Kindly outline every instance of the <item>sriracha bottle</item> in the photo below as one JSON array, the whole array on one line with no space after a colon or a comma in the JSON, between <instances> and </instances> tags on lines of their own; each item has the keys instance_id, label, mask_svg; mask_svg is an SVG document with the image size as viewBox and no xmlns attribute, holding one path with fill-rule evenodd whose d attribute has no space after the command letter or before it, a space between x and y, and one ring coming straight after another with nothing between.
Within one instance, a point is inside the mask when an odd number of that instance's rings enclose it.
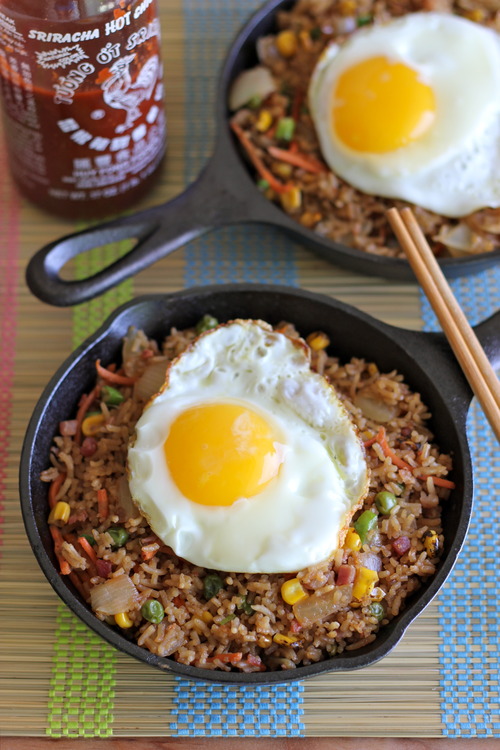
<instances>
[{"instance_id":1,"label":"sriracha bottle","mask_svg":"<svg viewBox=\"0 0 500 750\"><path fill-rule=\"evenodd\" d=\"M142 196L154 181L164 155L166 138L157 0L0 0L0 77L3 102L4 125L9 161L13 177L23 195L42 208L68 218L97 218L122 211Z\"/></svg>"}]
</instances>

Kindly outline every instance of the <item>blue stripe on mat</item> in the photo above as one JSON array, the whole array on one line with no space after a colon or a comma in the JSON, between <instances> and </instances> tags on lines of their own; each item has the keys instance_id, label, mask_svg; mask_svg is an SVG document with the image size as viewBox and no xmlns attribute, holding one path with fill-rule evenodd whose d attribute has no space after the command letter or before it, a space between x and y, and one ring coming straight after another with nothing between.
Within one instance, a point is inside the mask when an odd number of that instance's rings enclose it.
<instances>
[{"instance_id":1,"label":"blue stripe on mat","mask_svg":"<svg viewBox=\"0 0 500 750\"><path fill-rule=\"evenodd\" d=\"M475 400L466 421L474 469L475 490L473 518L465 546L454 570L439 599L441 708L444 735L452 737L500 736L499 671L500 638L497 632L500 619L500 599L497 592L498 564L498 544L496 529L498 512L497 508L500 483L500 450L482 410ZM476 324L500 308L500 266L472 277L454 280L451 285L460 304L471 324ZM422 296L422 315L425 329L439 330L439 326L427 300Z\"/></svg>"},{"instance_id":2,"label":"blue stripe on mat","mask_svg":"<svg viewBox=\"0 0 500 750\"><path fill-rule=\"evenodd\" d=\"M170 731L174 736L302 736L306 732L303 723L303 688L301 684L260 687L197 684L177 678ZM185 172L186 181L192 180L199 172L208 154L206 144L210 144L213 133L213 109L216 75L227 47L238 28L259 5L259 0L211 0L185 0L183 5L186 34L185 56L187 131L185 140L187 145ZM246 227L242 229L224 229L189 243L185 251L185 272L184 281L186 286L244 281L296 285L298 281L292 244L278 231L259 227Z\"/></svg>"}]
</instances>

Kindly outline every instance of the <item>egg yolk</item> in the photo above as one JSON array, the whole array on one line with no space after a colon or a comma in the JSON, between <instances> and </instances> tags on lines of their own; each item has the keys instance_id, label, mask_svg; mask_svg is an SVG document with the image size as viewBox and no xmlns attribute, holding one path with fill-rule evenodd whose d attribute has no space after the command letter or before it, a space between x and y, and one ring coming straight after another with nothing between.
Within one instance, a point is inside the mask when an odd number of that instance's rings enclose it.
<instances>
[{"instance_id":1,"label":"egg yolk","mask_svg":"<svg viewBox=\"0 0 500 750\"><path fill-rule=\"evenodd\" d=\"M197 503L212 506L229 506L241 498L249 498L258 494L278 474L282 458L281 446L273 429L259 414L240 404L216 403L196 406L181 413L172 424L164 448L168 469L176 485L184 496Z\"/></svg>"},{"instance_id":2,"label":"egg yolk","mask_svg":"<svg viewBox=\"0 0 500 750\"><path fill-rule=\"evenodd\" d=\"M359 152L384 153L400 148L421 137L433 123L435 115L435 97L432 89L420 79L417 71L400 62L391 61L383 55L363 60L344 71L340 76L334 93L333 114L334 127L338 137L345 145Z\"/></svg>"}]
</instances>

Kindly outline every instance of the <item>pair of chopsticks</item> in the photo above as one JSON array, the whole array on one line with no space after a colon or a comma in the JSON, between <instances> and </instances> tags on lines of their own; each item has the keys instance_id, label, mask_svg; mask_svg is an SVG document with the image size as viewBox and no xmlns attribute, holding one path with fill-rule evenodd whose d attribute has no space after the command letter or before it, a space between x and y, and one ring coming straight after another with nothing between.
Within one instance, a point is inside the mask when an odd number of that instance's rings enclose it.
<instances>
[{"instance_id":1,"label":"pair of chopsticks","mask_svg":"<svg viewBox=\"0 0 500 750\"><path fill-rule=\"evenodd\" d=\"M430 302L453 351L497 438L500 443L500 383L486 355L453 294L411 209L405 208L399 212L395 207L387 211L387 216L399 242L407 257L418 281Z\"/></svg>"}]
</instances>

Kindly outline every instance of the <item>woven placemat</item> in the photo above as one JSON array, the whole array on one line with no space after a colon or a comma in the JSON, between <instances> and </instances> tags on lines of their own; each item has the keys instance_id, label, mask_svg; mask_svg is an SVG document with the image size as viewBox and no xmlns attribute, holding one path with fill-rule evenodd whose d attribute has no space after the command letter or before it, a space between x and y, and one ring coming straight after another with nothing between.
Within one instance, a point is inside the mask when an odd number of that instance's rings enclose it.
<instances>
[{"instance_id":1,"label":"woven placemat","mask_svg":"<svg viewBox=\"0 0 500 750\"><path fill-rule=\"evenodd\" d=\"M75 345L92 332L113 308L133 295L173 291L190 285L244 280L295 285L335 296L389 322L411 328L436 325L416 286L362 277L338 270L273 230L255 227L220 231L199 239L98 299L71 310L50 308L32 297L24 286L23 271L35 249L73 228L41 213L18 198L8 176L4 153L0 152L0 207L2 232L0 243L0 501L2 505L0 529L0 728L3 734L88 737L185 735L466 736L500 734L498 707L498 606L495 591L491 498L498 481L499 455L480 410L474 406L469 417L469 434L473 448L477 483L476 512L466 550L438 602L430 606L410 629L398 647L380 663L359 672L319 677L302 683L254 689L200 685L166 675L117 652L97 638L61 604L39 570L26 539L19 510L17 483L18 460L27 420L46 381ZM258 5L257 0L161 0L170 149L160 185L146 203L169 199L195 177L210 151L214 89L218 65L236 29ZM499 304L499 269L453 284L471 320L483 318ZM89 253L75 264L76 275L85 276L124 251L118 246Z\"/></svg>"}]
</instances>

